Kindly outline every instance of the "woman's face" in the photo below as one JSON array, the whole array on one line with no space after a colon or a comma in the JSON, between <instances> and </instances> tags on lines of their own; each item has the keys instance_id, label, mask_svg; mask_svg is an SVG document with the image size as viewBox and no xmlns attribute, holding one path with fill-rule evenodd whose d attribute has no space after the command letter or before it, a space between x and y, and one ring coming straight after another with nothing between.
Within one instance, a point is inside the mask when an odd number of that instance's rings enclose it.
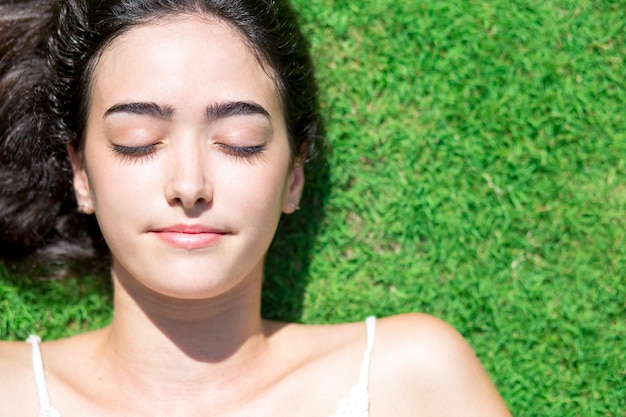
<instances>
[{"instance_id":1,"label":"woman's face","mask_svg":"<svg viewBox=\"0 0 626 417\"><path fill-rule=\"evenodd\" d=\"M218 295L249 279L257 282L261 277L264 256L274 234L281 212L292 213L299 200L303 184L302 166L292 162L285 123L276 85L235 31L219 21L185 17L133 28L114 41L103 53L94 72L84 150L80 156L70 151L75 173L74 184L78 201L87 212L95 212L102 232L113 256L113 272L119 277L130 277L153 291L172 297L195 299Z\"/></svg>"}]
</instances>

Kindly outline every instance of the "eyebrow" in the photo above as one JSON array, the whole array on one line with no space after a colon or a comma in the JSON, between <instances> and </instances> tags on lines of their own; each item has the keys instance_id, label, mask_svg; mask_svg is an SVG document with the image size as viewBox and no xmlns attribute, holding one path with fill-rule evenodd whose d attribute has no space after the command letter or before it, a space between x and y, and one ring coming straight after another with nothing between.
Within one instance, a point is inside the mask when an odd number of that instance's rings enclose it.
<instances>
[{"instance_id":1,"label":"eyebrow","mask_svg":"<svg viewBox=\"0 0 626 417\"><path fill-rule=\"evenodd\" d=\"M238 101L222 102L213 104L206 106L205 115L208 120L212 120L221 119L233 116L250 115L262 115L271 120L269 112L262 106L254 102ZM174 108L167 105L162 105L152 102L130 102L116 104L111 107L104 113L104 117L118 113L128 113L136 115L151 117L164 120L170 120L174 114Z\"/></svg>"},{"instance_id":2,"label":"eyebrow","mask_svg":"<svg viewBox=\"0 0 626 417\"><path fill-rule=\"evenodd\" d=\"M174 109L170 106L163 106L153 102L133 102L131 103L122 103L114 105L107 110L104 115L105 117L117 113L128 113L138 115L142 115L165 120L171 119L174 113Z\"/></svg>"},{"instance_id":3,"label":"eyebrow","mask_svg":"<svg viewBox=\"0 0 626 417\"><path fill-rule=\"evenodd\" d=\"M206 117L210 120L220 119L232 116L247 115L261 115L271 119L269 112L259 104L253 102L237 101L231 102L223 102L209 105L206 109Z\"/></svg>"}]
</instances>

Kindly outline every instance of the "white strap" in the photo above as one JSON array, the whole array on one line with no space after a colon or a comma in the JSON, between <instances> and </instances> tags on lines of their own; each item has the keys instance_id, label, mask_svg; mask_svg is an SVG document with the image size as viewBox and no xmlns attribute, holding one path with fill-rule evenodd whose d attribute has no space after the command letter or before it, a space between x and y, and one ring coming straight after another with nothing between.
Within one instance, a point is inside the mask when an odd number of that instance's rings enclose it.
<instances>
[{"instance_id":1,"label":"white strap","mask_svg":"<svg viewBox=\"0 0 626 417\"><path fill-rule=\"evenodd\" d=\"M362 365L360 373L359 384L360 384L366 387L368 386L369 372L371 353L373 348L375 336L376 318L375 316L370 316L365 320L367 335L367 346Z\"/></svg>"},{"instance_id":2,"label":"white strap","mask_svg":"<svg viewBox=\"0 0 626 417\"><path fill-rule=\"evenodd\" d=\"M370 359L372 350L374 344L376 319L373 315L366 319L367 341L367 345L361 368L359 380L357 384L353 386L348 395L342 399L337 408L336 412L329 417L369 417L369 398L368 387Z\"/></svg>"},{"instance_id":3,"label":"white strap","mask_svg":"<svg viewBox=\"0 0 626 417\"><path fill-rule=\"evenodd\" d=\"M43 361L39 344L40 344L41 340L37 335L30 335L26 341L32 345L32 355L33 369L39 398L40 408L40 417L60 417L58 411L51 406L44 375Z\"/></svg>"}]
</instances>

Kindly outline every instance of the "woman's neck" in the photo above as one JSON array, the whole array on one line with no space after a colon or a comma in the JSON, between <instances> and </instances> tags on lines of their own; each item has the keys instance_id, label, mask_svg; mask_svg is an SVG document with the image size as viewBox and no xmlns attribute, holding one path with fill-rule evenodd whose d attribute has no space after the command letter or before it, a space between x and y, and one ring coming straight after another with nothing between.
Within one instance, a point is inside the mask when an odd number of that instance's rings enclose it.
<instances>
[{"instance_id":1,"label":"woman's neck","mask_svg":"<svg viewBox=\"0 0 626 417\"><path fill-rule=\"evenodd\" d=\"M224 387L232 387L233 400L240 393L254 389L245 385L256 378L249 373L251 369L267 369L269 348L266 329L260 315L261 276L250 276L222 295L203 300L179 300L155 294L136 282L113 273L115 313L112 324L105 332L102 339L102 365L123 384L142 388L135 393L138 397L157 399L167 401L185 398L191 402L196 394L218 393L223 399L228 397Z\"/></svg>"}]
</instances>

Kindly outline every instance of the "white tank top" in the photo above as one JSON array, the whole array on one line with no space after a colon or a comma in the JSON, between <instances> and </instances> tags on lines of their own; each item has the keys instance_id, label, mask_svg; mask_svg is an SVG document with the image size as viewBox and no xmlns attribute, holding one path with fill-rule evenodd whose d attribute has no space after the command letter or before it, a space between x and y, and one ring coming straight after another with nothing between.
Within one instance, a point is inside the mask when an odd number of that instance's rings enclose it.
<instances>
[{"instance_id":1,"label":"white tank top","mask_svg":"<svg viewBox=\"0 0 626 417\"><path fill-rule=\"evenodd\" d=\"M342 399L335 413L328 417L369 417L369 395L368 391L369 367L372 348L374 343L376 318L372 315L366 319L367 339L367 345L362 364L358 383L352 388L347 396ZM32 357L34 374L39 397L40 409L39 417L61 417L59 412L52 406L48 394L40 346L41 339L38 336L32 335L26 341L32 345Z\"/></svg>"}]
</instances>

